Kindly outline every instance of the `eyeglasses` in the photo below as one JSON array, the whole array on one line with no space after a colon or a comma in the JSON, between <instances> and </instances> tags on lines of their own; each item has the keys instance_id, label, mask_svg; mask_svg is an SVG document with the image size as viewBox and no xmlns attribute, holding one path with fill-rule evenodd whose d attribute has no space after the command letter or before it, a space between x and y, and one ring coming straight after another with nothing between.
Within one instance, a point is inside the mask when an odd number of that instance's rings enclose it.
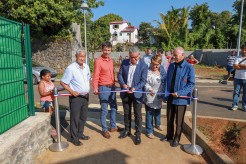
<instances>
[{"instance_id":1,"label":"eyeglasses","mask_svg":"<svg viewBox=\"0 0 246 164\"><path fill-rule=\"evenodd\" d=\"M137 57L130 57L130 59L134 59L137 60L138 59L138 55Z\"/></svg>"},{"instance_id":2,"label":"eyeglasses","mask_svg":"<svg viewBox=\"0 0 246 164\"><path fill-rule=\"evenodd\" d=\"M161 65L159 64L155 64L151 63L152 66L159 67Z\"/></svg>"}]
</instances>

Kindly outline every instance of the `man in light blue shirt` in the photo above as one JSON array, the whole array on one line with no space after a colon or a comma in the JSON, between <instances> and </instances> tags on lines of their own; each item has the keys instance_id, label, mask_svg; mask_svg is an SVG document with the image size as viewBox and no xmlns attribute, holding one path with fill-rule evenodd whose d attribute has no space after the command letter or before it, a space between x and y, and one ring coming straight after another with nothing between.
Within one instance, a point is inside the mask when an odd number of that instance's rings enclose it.
<instances>
[{"instance_id":1,"label":"man in light blue shirt","mask_svg":"<svg viewBox=\"0 0 246 164\"><path fill-rule=\"evenodd\" d=\"M149 68L151 61L152 57L153 57L152 53L152 49L151 48L147 48L146 51L145 55L144 53L142 60L148 65Z\"/></svg>"},{"instance_id":2,"label":"man in light blue shirt","mask_svg":"<svg viewBox=\"0 0 246 164\"><path fill-rule=\"evenodd\" d=\"M66 69L60 83L66 90L70 92L72 96L69 97L70 109L70 126L71 142L76 146L80 146L82 143L78 139L87 140L91 137L83 135L84 129L84 127L87 119L88 111L88 102L89 98L90 82L90 70L87 64L85 64L86 56L86 52L83 50L78 50L76 53L76 61L69 65Z\"/></svg>"}]
</instances>

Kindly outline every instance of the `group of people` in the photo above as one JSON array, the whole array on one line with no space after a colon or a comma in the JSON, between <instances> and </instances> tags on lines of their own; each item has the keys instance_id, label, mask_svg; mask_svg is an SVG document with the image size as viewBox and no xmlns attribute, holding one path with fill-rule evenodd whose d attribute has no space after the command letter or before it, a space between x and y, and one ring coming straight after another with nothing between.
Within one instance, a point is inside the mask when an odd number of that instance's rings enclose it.
<instances>
[{"instance_id":1,"label":"group of people","mask_svg":"<svg viewBox=\"0 0 246 164\"><path fill-rule=\"evenodd\" d=\"M118 80L121 90L119 90L122 101L124 112L124 119L125 129L121 128L116 125L116 118L117 108L116 93L114 65L113 60L110 56L112 46L110 42L104 42L102 45L102 55L95 60L92 81L93 90L95 95L98 95L100 101L101 109L100 117L102 129L102 136L108 139L111 137L110 133L122 131L119 137L121 139L131 136L132 106L135 119L135 145L141 144L142 122L142 104L145 104L146 116L145 124L146 126L146 135L151 139L155 138L154 133L154 127L162 132L161 119L161 110L163 101L167 102L167 133L161 141L172 141L172 146L175 147L179 145L186 108L191 100L191 93L195 83L195 75L193 65L199 63L192 55L189 59L185 59L184 50L182 47L178 47L172 51L171 58L167 53L163 54L163 50L159 49L155 55L153 55L150 48L146 49L146 54L140 59L140 50L136 47L129 48L129 59L124 59L121 63L118 75ZM74 145L78 146L82 144L79 140L90 140L89 136L84 135L84 128L87 120L90 85L91 76L89 67L85 62L87 53L83 50L76 51L76 61L67 67L61 81L61 85L73 96L69 96L70 114L71 121L70 126L71 141ZM242 104L242 110L246 112L246 45L241 46L241 56L235 58L235 50L228 58L228 80L233 70L235 70L233 100L231 110L237 110L241 88L243 89ZM42 70L40 74L41 80L38 87L41 98L41 104L43 109L48 112L52 113L53 109L53 97L54 84L50 81L51 77L51 73L47 70ZM110 127L108 127L106 119L108 112L110 106ZM174 131L174 120L176 124L176 128ZM56 134L55 129L52 129L53 134Z\"/></svg>"},{"instance_id":2,"label":"group of people","mask_svg":"<svg viewBox=\"0 0 246 164\"><path fill-rule=\"evenodd\" d=\"M154 127L162 131L161 120L161 110L163 101L167 102L167 134L160 140L165 141L172 141L171 144L174 147L178 147L182 131L182 126L187 105L191 102L192 91L195 84L195 75L193 66L185 60L184 50L181 46L174 49L172 57L174 62L169 62L162 49L158 50L157 54L151 55L151 49L147 49L145 55L141 58L139 48L134 46L129 49L129 59L124 59L121 64L118 75L118 81L120 85L120 90L116 88L115 81L114 63L110 55L112 50L112 46L110 42L104 42L101 47L102 51L101 57L97 58L94 63L94 71L92 79L93 93L97 95L100 101L101 109L100 117L102 129L102 136L108 139L112 138L110 133L117 132L121 132L119 138L122 139L132 135L132 130L131 126L132 118L132 107L133 109L135 124L134 142L137 146L141 143L142 125L142 104L145 104L146 116L145 124L146 126L146 135L151 139L155 138L154 133ZM60 83L72 96L69 97L70 112L70 126L71 142L78 147L82 144L80 140L88 140L91 138L83 133L86 122L88 113L88 106L91 76L89 68L85 63L86 57L86 52L80 49L76 53L76 61L67 67L62 78ZM124 128L118 127L116 123L117 103L116 92L120 92L120 96L122 101L124 112ZM108 127L106 119L109 110L108 105L110 108L110 122ZM51 95L51 91L47 91L47 95ZM176 130L174 130L174 120L176 124Z\"/></svg>"},{"instance_id":3,"label":"group of people","mask_svg":"<svg viewBox=\"0 0 246 164\"><path fill-rule=\"evenodd\" d=\"M191 96L191 92L195 84L194 68L184 60L184 49L180 47L176 48L173 55L175 62L170 64L167 68L162 67L162 57L158 55L153 56L146 54L141 60L140 55L140 50L136 47L129 48L129 59L122 60L118 75L118 80L121 90L119 90L122 101L124 112L124 120L125 128L123 129L116 125L116 120L117 106L116 95L115 76L113 60L110 56L112 46L110 42L104 42L102 45L102 55L95 60L92 81L93 90L95 95L98 95L100 101L101 109L100 117L102 129L102 136L108 139L111 137L110 133L114 132L121 131L120 140L131 135L132 107L135 119L135 145L141 144L142 122L142 104L145 103L146 117L146 135L150 138L154 138L153 131L153 120L155 119L156 123L156 127L162 130L160 116L162 105L162 101L167 100L167 120L168 126L167 134L163 141L173 140L172 146L178 146L181 134L184 115L186 109L186 105L190 103L190 99L180 98L180 96ZM89 140L89 136L84 135L84 128L86 121L88 110L88 104L90 85L90 74L89 67L85 64L86 54L84 50L78 50L76 54L76 61L66 68L65 72L61 80L61 85L74 96L69 96L71 119L71 142L77 146L81 145L80 139L85 140ZM110 106L110 126L108 127L106 119L108 112ZM174 120L176 117L176 130L174 134Z\"/></svg>"}]
</instances>

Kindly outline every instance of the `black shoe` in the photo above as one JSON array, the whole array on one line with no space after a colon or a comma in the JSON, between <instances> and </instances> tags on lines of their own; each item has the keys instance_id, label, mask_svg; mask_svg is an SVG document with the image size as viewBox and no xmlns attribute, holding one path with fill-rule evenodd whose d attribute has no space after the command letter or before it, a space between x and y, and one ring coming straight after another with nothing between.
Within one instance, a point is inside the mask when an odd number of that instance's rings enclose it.
<instances>
[{"instance_id":1,"label":"black shoe","mask_svg":"<svg viewBox=\"0 0 246 164\"><path fill-rule=\"evenodd\" d=\"M89 140L91 138L88 136L83 135L79 137L79 139L84 140Z\"/></svg>"},{"instance_id":2,"label":"black shoe","mask_svg":"<svg viewBox=\"0 0 246 164\"><path fill-rule=\"evenodd\" d=\"M141 139L140 136L136 136L135 139L135 145L139 145L141 143Z\"/></svg>"},{"instance_id":3,"label":"black shoe","mask_svg":"<svg viewBox=\"0 0 246 164\"><path fill-rule=\"evenodd\" d=\"M173 147L177 147L179 145L179 141L175 140L174 140L171 145Z\"/></svg>"},{"instance_id":4,"label":"black shoe","mask_svg":"<svg viewBox=\"0 0 246 164\"><path fill-rule=\"evenodd\" d=\"M118 137L121 139L126 138L126 137L131 135L131 133L127 131L125 131Z\"/></svg>"},{"instance_id":5,"label":"black shoe","mask_svg":"<svg viewBox=\"0 0 246 164\"><path fill-rule=\"evenodd\" d=\"M81 146L83 144L78 140L79 141L72 140L71 142L76 146Z\"/></svg>"},{"instance_id":6,"label":"black shoe","mask_svg":"<svg viewBox=\"0 0 246 164\"><path fill-rule=\"evenodd\" d=\"M171 138L169 138L165 136L166 137L164 137L159 140L164 141L166 141L167 142L173 139Z\"/></svg>"}]
</instances>

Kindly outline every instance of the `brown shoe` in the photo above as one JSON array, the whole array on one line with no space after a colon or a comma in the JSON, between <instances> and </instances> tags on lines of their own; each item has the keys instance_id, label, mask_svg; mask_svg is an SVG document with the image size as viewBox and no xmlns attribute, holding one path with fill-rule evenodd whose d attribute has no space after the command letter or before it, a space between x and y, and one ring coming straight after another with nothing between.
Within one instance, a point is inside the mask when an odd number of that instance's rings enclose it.
<instances>
[{"instance_id":1,"label":"brown shoe","mask_svg":"<svg viewBox=\"0 0 246 164\"><path fill-rule=\"evenodd\" d=\"M103 138L104 137L108 139L111 137L108 131L102 131Z\"/></svg>"},{"instance_id":2,"label":"brown shoe","mask_svg":"<svg viewBox=\"0 0 246 164\"><path fill-rule=\"evenodd\" d=\"M109 128L109 131L112 132L119 132L124 130L124 129L117 126L116 128Z\"/></svg>"}]
</instances>

